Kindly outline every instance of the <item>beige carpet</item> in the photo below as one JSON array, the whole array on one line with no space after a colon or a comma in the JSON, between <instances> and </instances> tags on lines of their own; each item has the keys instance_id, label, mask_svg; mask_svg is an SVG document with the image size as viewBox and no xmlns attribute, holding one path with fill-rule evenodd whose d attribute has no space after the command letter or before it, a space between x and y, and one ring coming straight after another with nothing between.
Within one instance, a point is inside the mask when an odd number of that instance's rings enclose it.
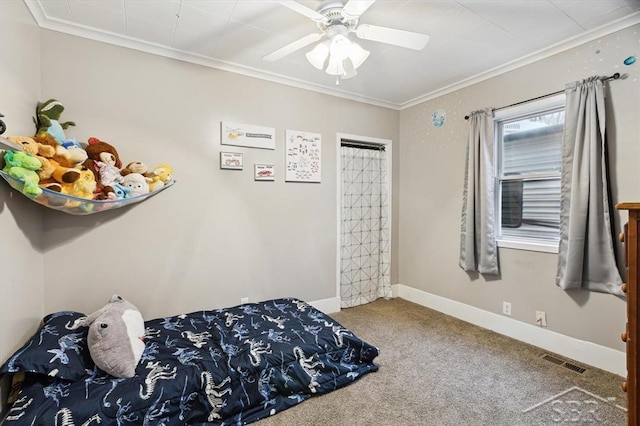
<instances>
[{"instance_id":1,"label":"beige carpet","mask_svg":"<svg viewBox=\"0 0 640 426\"><path fill-rule=\"evenodd\" d=\"M277 425L509 425L626 425L626 395L620 389L621 377L569 360L535 347L478 327L401 299L386 300L381 299L373 303L345 310L331 316L364 340L378 347L381 355L375 360L380 367L378 372L369 374L352 384L329 394L316 397L272 417L255 423L260 426ZM581 373L542 358L545 353L587 370Z\"/></svg>"}]
</instances>

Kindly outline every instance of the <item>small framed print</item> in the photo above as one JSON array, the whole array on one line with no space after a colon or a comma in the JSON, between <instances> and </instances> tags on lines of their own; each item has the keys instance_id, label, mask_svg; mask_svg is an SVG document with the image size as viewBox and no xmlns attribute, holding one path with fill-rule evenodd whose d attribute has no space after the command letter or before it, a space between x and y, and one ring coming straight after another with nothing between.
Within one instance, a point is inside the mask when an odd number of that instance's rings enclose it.
<instances>
[{"instance_id":1,"label":"small framed print","mask_svg":"<svg viewBox=\"0 0 640 426\"><path fill-rule=\"evenodd\" d=\"M275 150L275 129L267 127L246 124L227 122L221 122L221 145L230 145L254 148L259 148Z\"/></svg>"},{"instance_id":2,"label":"small framed print","mask_svg":"<svg viewBox=\"0 0 640 426\"><path fill-rule=\"evenodd\" d=\"M243 170L243 153L224 152L220 152L220 165L221 169L226 169Z\"/></svg>"},{"instance_id":3,"label":"small framed print","mask_svg":"<svg viewBox=\"0 0 640 426\"><path fill-rule=\"evenodd\" d=\"M254 177L256 181L275 181L275 166L271 164L255 164L254 169L255 177Z\"/></svg>"}]
</instances>

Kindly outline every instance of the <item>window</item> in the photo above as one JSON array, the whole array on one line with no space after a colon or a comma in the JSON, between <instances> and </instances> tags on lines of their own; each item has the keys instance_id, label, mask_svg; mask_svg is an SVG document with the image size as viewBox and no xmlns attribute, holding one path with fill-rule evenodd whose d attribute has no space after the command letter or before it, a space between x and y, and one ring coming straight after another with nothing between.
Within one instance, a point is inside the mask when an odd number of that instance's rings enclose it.
<instances>
[{"instance_id":1,"label":"window","mask_svg":"<svg viewBox=\"0 0 640 426\"><path fill-rule=\"evenodd\" d=\"M557 252L559 237L562 153L562 143L564 119L564 93L562 95L536 102L531 102L515 108L505 109L495 116L497 163L497 180L496 191L498 199L496 216L498 223L497 241L499 246L553 252Z\"/></svg>"}]
</instances>

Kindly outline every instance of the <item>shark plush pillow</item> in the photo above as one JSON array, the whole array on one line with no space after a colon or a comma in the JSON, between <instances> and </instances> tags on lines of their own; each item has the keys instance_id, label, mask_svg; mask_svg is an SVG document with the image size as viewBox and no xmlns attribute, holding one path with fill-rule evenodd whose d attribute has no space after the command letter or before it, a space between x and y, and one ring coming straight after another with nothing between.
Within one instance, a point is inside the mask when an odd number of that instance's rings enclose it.
<instances>
[{"instance_id":1,"label":"shark plush pillow","mask_svg":"<svg viewBox=\"0 0 640 426\"><path fill-rule=\"evenodd\" d=\"M106 305L89 316L77 319L73 325L77 327L84 326L89 327L87 341L91 357L94 363L105 372L115 377L128 378L135 376L135 370L140 360L145 347L144 340L145 327L143 318L138 308L115 294Z\"/></svg>"}]
</instances>

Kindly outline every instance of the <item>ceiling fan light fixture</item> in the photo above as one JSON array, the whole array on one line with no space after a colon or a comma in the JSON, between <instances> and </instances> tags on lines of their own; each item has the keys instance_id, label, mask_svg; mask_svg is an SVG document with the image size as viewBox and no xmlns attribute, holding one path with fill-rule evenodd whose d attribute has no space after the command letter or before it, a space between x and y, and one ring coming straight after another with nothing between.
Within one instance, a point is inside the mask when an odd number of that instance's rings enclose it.
<instances>
[{"instance_id":1,"label":"ceiling fan light fixture","mask_svg":"<svg viewBox=\"0 0 640 426\"><path fill-rule=\"evenodd\" d=\"M345 72L343 64L343 60L338 59L335 55L330 55L327 67L325 71L328 75L343 76Z\"/></svg>"},{"instance_id":2,"label":"ceiling fan light fixture","mask_svg":"<svg viewBox=\"0 0 640 426\"><path fill-rule=\"evenodd\" d=\"M349 56L351 52L352 48L352 43L346 36L339 34L332 38L329 50L332 57L335 57L340 60L343 60Z\"/></svg>"},{"instance_id":3,"label":"ceiling fan light fixture","mask_svg":"<svg viewBox=\"0 0 640 426\"><path fill-rule=\"evenodd\" d=\"M327 40L316 45L313 49L306 53L306 58L315 68L320 69L324 68L327 74L336 76L343 79L351 78L357 75L356 69L368 58L370 52L364 49L358 44L348 38L349 30L345 25L335 25L327 28Z\"/></svg>"},{"instance_id":4,"label":"ceiling fan light fixture","mask_svg":"<svg viewBox=\"0 0 640 426\"><path fill-rule=\"evenodd\" d=\"M317 69L322 70L324 66L329 55L329 49L328 42L325 41L316 45L311 51L307 52L305 56L310 63Z\"/></svg>"},{"instance_id":5,"label":"ceiling fan light fixture","mask_svg":"<svg viewBox=\"0 0 640 426\"><path fill-rule=\"evenodd\" d=\"M367 59L370 53L341 33L332 34L328 46L328 51L329 57L328 64L325 70L328 74L332 75L339 76L343 79L353 78L357 74L356 69Z\"/></svg>"},{"instance_id":6,"label":"ceiling fan light fixture","mask_svg":"<svg viewBox=\"0 0 640 426\"><path fill-rule=\"evenodd\" d=\"M361 46L354 42L352 42L351 50L349 56L350 59L353 64L353 68L356 69L363 64L368 57L370 52L362 48Z\"/></svg>"},{"instance_id":7,"label":"ceiling fan light fixture","mask_svg":"<svg viewBox=\"0 0 640 426\"><path fill-rule=\"evenodd\" d=\"M351 59L349 58L348 58L343 61L343 65L344 73L341 77L343 79L348 79L356 76L357 72Z\"/></svg>"},{"instance_id":8,"label":"ceiling fan light fixture","mask_svg":"<svg viewBox=\"0 0 640 426\"><path fill-rule=\"evenodd\" d=\"M316 68L336 77L336 85L342 79L351 78L357 74L356 70L366 61L371 53L350 39L350 33L367 43L373 41L415 50L422 50L430 39L428 35L414 32L375 25L358 23L362 14L370 8L377 0L323 0L319 2L304 2L308 3L321 3L316 10L302 4L300 0L280 0L277 2L292 10L313 20L316 24L320 32L310 34L295 41L263 57L265 61L273 62L314 43L319 42L322 38L327 37L324 41L315 45L306 55L307 60Z\"/></svg>"}]
</instances>

